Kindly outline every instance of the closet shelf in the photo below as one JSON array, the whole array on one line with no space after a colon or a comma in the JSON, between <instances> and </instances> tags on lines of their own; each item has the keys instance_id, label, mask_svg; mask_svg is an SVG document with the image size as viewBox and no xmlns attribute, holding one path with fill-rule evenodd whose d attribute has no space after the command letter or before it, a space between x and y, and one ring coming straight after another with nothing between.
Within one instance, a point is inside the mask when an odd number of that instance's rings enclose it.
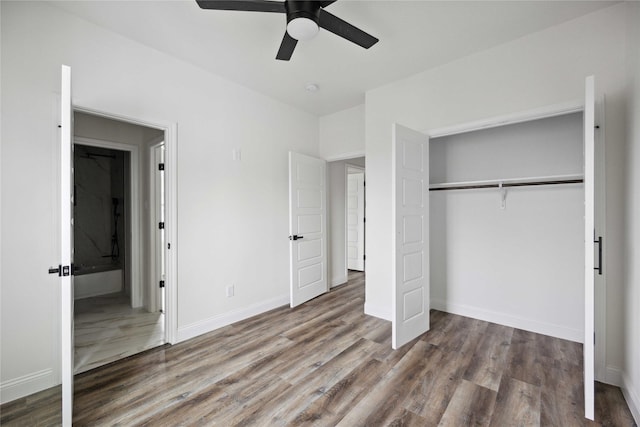
<instances>
[{"instance_id":1,"label":"closet shelf","mask_svg":"<svg viewBox=\"0 0 640 427\"><path fill-rule=\"evenodd\" d=\"M535 177L514 178L489 180L471 181L444 183L438 183L430 184L430 191L440 191L449 190L470 189L497 188L544 185L571 184L584 183L584 175L580 174L562 175Z\"/></svg>"}]
</instances>

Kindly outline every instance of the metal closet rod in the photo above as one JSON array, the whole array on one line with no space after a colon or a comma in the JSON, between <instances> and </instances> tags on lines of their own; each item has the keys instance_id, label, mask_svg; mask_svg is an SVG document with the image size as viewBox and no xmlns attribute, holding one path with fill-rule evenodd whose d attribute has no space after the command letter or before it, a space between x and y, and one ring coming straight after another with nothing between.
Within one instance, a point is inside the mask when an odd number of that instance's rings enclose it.
<instances>
[{"instance_id":1,"label":"metal closet rod","mask_svg":"<svg viewBox=\"0 0 640 427\"><path fill-rule=\"evenodd\" d=\"M551 185L583 183L585 179L565 179L561 180L538 181L522 182L506 182L500 183L500 182L484 184L464 184L444 187L432 188L428 189L431 191L459 190L466 189L475 189L498 188L529 186Z\"/></svg>"}]
</instances>

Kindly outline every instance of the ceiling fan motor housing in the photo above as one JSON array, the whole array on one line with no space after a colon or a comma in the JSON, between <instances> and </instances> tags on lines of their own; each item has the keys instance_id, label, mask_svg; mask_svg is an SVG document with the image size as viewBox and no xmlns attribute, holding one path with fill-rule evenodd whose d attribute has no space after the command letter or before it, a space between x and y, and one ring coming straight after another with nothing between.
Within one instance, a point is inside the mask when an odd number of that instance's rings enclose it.
<instances>
[{"instance_id":1,"label":"ceiling fan motor housing","mask_svg":"<svg viewBox=\"0 0 640 427\"><path fill-rule=\"evenodd\" d=\"M298 0L285 0L285 7L287 14L287 23L288 23L297 18L306 18L311 20L318 24L319 20L320 3L318 1Z\"/></svg>"}]
</instances>

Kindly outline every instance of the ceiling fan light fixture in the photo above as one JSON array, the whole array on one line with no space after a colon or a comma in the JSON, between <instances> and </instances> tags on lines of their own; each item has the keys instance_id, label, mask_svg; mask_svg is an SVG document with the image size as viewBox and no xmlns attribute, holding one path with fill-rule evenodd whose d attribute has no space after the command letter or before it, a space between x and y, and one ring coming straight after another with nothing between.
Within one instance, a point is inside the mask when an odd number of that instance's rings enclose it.
<instances>
[{"instance_id":1,"label":"ceiling fan light fixture","mask_svg":"<svg viewBox=\"0 0 640 427\"><path fill-rule=\"evenodd\" d=\"M319 29L318 24L313 20L309 18L303 17L298 17L289 21L287 25L287 31L290 36L295 39L305 41L312 39L318 33Z\"/></svg>"}]
</instances>

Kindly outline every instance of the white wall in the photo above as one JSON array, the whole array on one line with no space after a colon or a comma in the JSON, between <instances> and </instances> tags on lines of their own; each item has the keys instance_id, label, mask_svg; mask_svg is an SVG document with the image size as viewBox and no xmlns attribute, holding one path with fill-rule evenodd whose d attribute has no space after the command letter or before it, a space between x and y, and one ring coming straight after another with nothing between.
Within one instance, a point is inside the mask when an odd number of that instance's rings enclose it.
<instances>
[{"instance_id":1,"label":"white wall","mask_svg":"<svg viewBox=\"0 0 640 427\"><path fill-rule=\"evenodd\" d=\"M640 3L630 1L627 5L627 16L628 46L627 54L629 94L626 157L626 185L625 237L624 257L625 261L624 306L624 353L623 392L637 423L640 423L640 259L640 116Z\"/></svg>"},{"instance_id":2,"label":"white wall","mask_svg":"<svg viewBox=\"0 0 640 427\"><path fill-rule=\"evenodd\" d=\"M58 190L56 95L59 91L61 63L72 66L73 100L76 105L156 123L177 123L178 241L171 246L178 251L178 338L192 336L239 317L288 302L288 183L287 152L291 150L318 156L318 122L317 118L105 30L42 2L1 2L2 156L1 227L2 239L1 364L2 402L57 384L59 380L59 319L57 278L45 271L59 259L57 226ZM242 148L242 161L232 161L232 149ZM225 286L235 284L235 297L225 298Z\"/></svg>"},{"instance_id":3,"label":"white wall","mask_svg":"<svg viewBox=\"0 0 640 427\"><path fill-rule=\"evenodd\" d=\"M365 108L363 104L328 115L320 117L319 122L319 133L320 155L327 160L334 160L352 158L363 156L365 151Z\"/></svg>"},{"instance_id":4,"label":"white wall","mask_svg":"<svg viewBox=\"0 0 640 427\"><path fill-rule=\"evenodd\" d=\"M512 187L506 190L506 204L502 210L501 192L497 189L481 189L430 191L430 237L431 307L438 309L575 341L583 341L584 324L584 256L584 188L582 184L546 186ZM573 114L431 139L430 144L430 181L435 183L582 174L583 152L582 113Z\"/></svg>"},{"instance_id":5,"label":"white wall","mask_svg":"<svg viewBox=\"0 0 640 427\"><path fill-rule=\"evenodd\" d=\"M365 160L364 157L331 162L328 163L329 187L329 232L330 232L328 253L329 277L331 287L345 283L348 279L347 274L346 246L347 242L346 229L346 196L345 192L346 188L346 169L347 165L352 165L365 167Z\"/></svg>"},{"instance_id":6,"label":"white wall","mask_svg":"<svg viewBox=\"0 0 640 427\"><path fill-rule=\"evenodd\" d=\"M619 4L594 13L421 73L398 82L366 92L366 121L367 195L367 254L368 266L365 311L390 319L392 283L391 267L393 259L391 240L392 233L391 210L391 129L394 122L419 130L425 131L583 99L585 77L592 74L597 75L597 93L606 95L606 110L607 222L606 226L607 292L607 365L614 370L622 366L622 314L619 308L622 304L622 204L623 164L625 66L625 4Z\"/></svg>"}]
</instances>

